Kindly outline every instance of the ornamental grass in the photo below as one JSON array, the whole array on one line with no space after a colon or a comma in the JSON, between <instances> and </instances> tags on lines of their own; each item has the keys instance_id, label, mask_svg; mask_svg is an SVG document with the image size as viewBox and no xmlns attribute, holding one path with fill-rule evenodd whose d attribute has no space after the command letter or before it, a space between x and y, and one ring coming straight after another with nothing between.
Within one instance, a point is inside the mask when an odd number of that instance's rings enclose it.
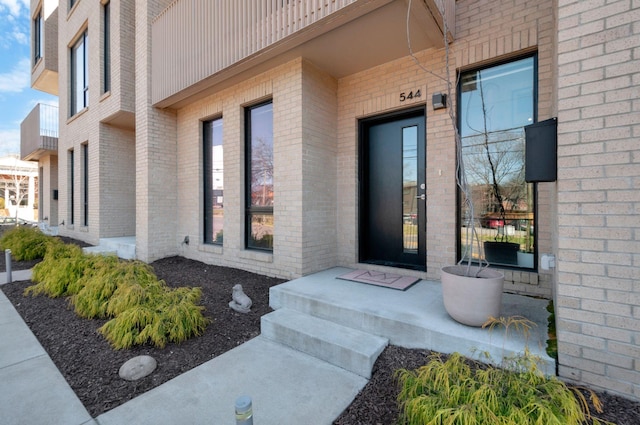
<instances>
[{"instance_id":1,"label":"ornamental grass","mask_svg":"<svg viewBox=\"0 0 640 425\"><path fill-rule=\"evenodd\" d=\"M76 314L85 318L110 319L98 330L115 349L129 348L135 345L152 344L162 348L168 343L178 343L203 333L210 321L204 315L204 307L200 306L201 288L169 288L164 281L158 279L150 266L139 261L123 261L114 256L88 255L75 245L62 243L59 239L51 238L47 245L43 260L34 267L32 274L33 285L26 288L25 295L46 295L50 297L67 297Z\"/></svg>"},{"instance_id":2,"label":"ornamental grass","mask_svg":"<svg viewBox=\"0 0 640 425\"><path fill-rule=\"evenodd\" d=\"M0 248L3 250L10 249L12 257L17 261L28 261L43 258L46 252L47 245L56 238L46 235L36 228L32 227L16 226L3 233L0 239Z\"/></svg>"},{"instance_id":3,"label":"ornamental grass","mask_svg":"<svg viewBox=\"0 0 640 425\"><path fill-rule=\"evenodd\" d=\"M502 367L481 364L467 359L457 352L445 358L440 354L432 355L427 364L415 370L400 369L395 372L400 388L398 399L400 414L399 423L405 425L552 425L611 424L592 415L587 400L580 388L569 386L554 376L547 376L538 368L539 359L526 348L524 353L504 359ZM512 319L492 319L485 325L491 329L495 326L513 327L527 333L529 328L526 318L517 317ZM594 392L585 390L596 412L602 412L600 401Z\"/></svg>"}]
</instances>

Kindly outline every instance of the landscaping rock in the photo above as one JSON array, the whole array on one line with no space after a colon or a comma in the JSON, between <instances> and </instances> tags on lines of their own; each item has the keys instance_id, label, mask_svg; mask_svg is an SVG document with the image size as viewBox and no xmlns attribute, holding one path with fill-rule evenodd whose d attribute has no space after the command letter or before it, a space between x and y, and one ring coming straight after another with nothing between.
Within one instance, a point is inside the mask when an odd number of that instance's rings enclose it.
<instances>
[{"instance_id":1,"label":"landscaping rock","mask_svg":"<svg viewBox=\"0 0 640 425\"><path fill-rule=\"evenodd\" d=\"M152 373L157 368L157 362L153 357L146 355L142 355L133 358L124 363L119 370L119 377L128 381L133 381L141 379Z\"/></svg>"}]
</instances>

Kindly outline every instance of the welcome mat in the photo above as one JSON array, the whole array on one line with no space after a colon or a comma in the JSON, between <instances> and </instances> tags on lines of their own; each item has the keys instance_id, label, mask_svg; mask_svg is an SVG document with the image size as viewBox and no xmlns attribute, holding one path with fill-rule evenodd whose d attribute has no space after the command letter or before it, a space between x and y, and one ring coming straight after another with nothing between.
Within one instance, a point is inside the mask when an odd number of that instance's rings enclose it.
<instances>
[{"instance_id":1,"label":"welcome mat","mask_svg":"<svg viewBox=\"0 0 640 425\"><path fill-rule=\"evenodd\" d=\"M337 277L339 279L352 281L369 284L401 290L405 290L420 280L420 278L405 276L389 273L375 271L361 270L356 270Z\"/></svg>"}]
</instances>

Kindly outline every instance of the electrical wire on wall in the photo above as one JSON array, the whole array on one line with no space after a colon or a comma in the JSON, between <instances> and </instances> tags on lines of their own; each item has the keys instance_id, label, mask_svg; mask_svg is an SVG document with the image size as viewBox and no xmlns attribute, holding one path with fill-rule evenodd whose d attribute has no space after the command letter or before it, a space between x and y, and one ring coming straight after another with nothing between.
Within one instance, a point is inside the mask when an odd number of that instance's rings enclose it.
<instances>
[{"instance_id":1,"label":"electrical wire on wall","mask_svg":"<svg viewBox=\"0 0 640 425\"><path fill-rule=\"evenodd\" d=\"M443 31L445 55L445 76L440 75L428 69L421 64L413 52L410 33L410 17L412 0L408 0L408 4L406 20L406 34L409 53L411 57L418 67L426 73L439 79L445 82L447 86L447 96L450 100L446 106L454 133L456 148L456 183L464 195L462 208L468 210L467 225L465 226L466 240L471 240L477 243L480 254L478 261L478 268L475 274L476 278L481 271L489 266L482 253L482 245L475 224L475 211L473 203L471 190L468 184L464 164L462 153L462 141L452 103L453 95L453 84L451 80L450 65L450 50L448 36L448 26L446 16L446 6L444 2L436 0L436 4L444 16L443 21ZM466 276L470 275L473 258L473 248L474 242L465 246L458 263L461 264L466 261ZM457 87L459 73L457 74L455 83Z\"/></svg>"}]
</instances>

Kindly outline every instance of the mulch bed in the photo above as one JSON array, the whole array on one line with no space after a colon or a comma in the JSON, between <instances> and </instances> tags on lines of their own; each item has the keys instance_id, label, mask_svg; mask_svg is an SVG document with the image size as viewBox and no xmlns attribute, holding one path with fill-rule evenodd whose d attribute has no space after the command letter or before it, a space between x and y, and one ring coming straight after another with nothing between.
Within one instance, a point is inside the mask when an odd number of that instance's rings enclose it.
<instances>
[{"instance_id":1,"label":"mulch bed","mask_svg":"<svg viewBox=\"0 0 640 425\"><path fill-rule=\"evenodd\" d=\"M17 282L1 287L48 353L92 416L95 417L229 350L258 335L260 331L260 316L271 311L268 305L268 289L284 281L235 269L213 266L180 257L171 257L151 263L157 275L170 286L200 286L203 292L202 303L206 309L206 315L214 320L203 335L180 344L171 344L162 349L147 346L126 350L113 350L97 330L105 321L81 319L70 310L65 299L51 299L43 296L24 297L22 292L31 282ZM392 372L400 368L414 369L426 363L430 351L388 346L375 363L373 377L359 395L333 424L340 425L384 425L396 423L398 412L396 404L397 386ZM599 394L604 404L605 412L597 416L621 425L640 424L640 404L621 397L605 394ZM130 382L118 378L118 369L129 358L144 354L152 355L159 363L155 372L140 381ZM251 313L245 315L231 310L228 306L231 296L231 288L239 282L253 301ZM32 267L37 262L12 262L13 271ZM0 261L0 270L5 270L3 257ZM65 241L83 244L70 239Z\"/></svg>"},{"instance_id":2,"label":"mulch bed","mask_svg":"<svg viewBox=\"0 0 640 425\"><path fill-rule=\"evenodd\" d=\"M235 269L216 267L179 257L171 257L152 263L157 276L171 287L182 286L197 286L202 288L202 304L205 308L205 315L213 320L201 336L190 339L180 344L169 344L162 349L149 346L135 347L131 349L114 350L96 330L107 321L82 319L69 308L67 299L52 299L45 296L25 297L22 292L31 282L18 282L2 286L2 290L14 305L92 416L97 416L245 342L260 334L260 316L272 311L268 305L268 288L284 281L280 279L270 278ZM118 377L119 367L130 358L144 354L154 357L158 363L157 369L148 377L138 381L129 382ZM241 283L245 292L254 301L249 314L238 313L227 306L231 300L232 286Z\"/></svg>"}]
</instances>

